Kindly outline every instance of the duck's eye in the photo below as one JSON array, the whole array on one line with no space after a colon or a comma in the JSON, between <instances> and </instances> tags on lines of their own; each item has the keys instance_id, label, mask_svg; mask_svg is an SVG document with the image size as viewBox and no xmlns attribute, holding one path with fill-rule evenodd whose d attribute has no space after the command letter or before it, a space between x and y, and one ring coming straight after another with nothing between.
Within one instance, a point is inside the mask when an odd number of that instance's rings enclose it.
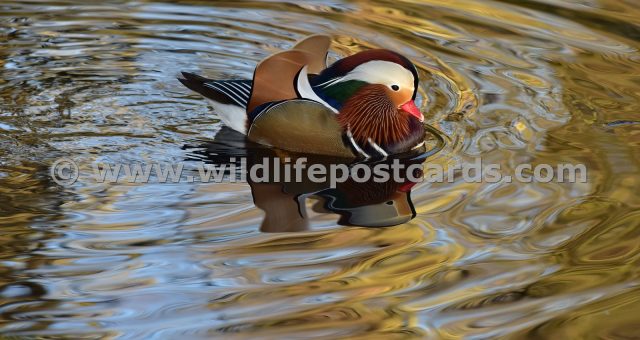
<instances>
[{"instance_id":1,"label":"duck's eye","mask_svg":"<svg viewBox=\"0 0 640 340\"><path fill-rule=\"evenodd\" d=\"M392 85L391 88L392 90L397 91L399 90L399 86L397 85Z\"/></svg>"}]
</instances>

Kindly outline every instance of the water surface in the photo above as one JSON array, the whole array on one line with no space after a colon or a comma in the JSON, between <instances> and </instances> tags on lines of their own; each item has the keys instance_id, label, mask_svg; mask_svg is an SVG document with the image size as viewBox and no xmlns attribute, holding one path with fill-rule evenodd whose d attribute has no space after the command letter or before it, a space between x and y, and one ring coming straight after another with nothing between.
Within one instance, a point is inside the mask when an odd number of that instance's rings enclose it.
<instances>
[{"instance_id":1,"label":"water surface","mask_svg":"<svg viewBox=\"0 0 640 340\"><path fill-rule=\"evenodd\" d=\"M129 1L0 1L0 314L0 333L6 337L125 338L223 337L228 338L336 337L371 338L541 338L635 338L640 336L639 207L640 11L634 1L297 1L293 2ZM460 177L451 183L419 184L411 189L416 218L392 228L365 228L340 225L336 214L315 212L309 200L308 229L296 233L263 233L260 229L265 213L254 205L248 183L102 184L83 177L71 187L58 186L49 178L49 167L58 157L73 157L85 171L97 162L178 162L189 157L186 146L213 140L222 126L205 101L174 80L180 70L192 71L213 78L250 78L256 62L317 31L333 35L332 60L373 47L391 48L415 61L421 76L420 102L429 122L446 136L447 146L428 160L446 167L468 163L481 156L486 163L499 163L507 175L518 163L582 163L588 167L588 183L465 183Z\"/></svg>"}]
</instances>

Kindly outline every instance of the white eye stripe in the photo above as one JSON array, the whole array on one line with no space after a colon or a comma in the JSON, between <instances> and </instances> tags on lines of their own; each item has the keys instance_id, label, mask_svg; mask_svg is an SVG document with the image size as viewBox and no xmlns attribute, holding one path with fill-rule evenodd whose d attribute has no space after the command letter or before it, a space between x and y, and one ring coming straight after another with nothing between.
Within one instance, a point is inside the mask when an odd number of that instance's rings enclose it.
<instances>
[{"instance_id":1,"label":"white eye stripe","mask_svg":"<svg viewBox=\"0 0 640 340\"><path fill-rule=\"evenodd\" d=\"M360 80L372 84L381 84L386 85L391 88L391 86L396 85L402 89L405 88L414 89L414 78L413 73L400 65L392 62L376 60L373 60L362 64L358 66L344 76L338 81L341 82L352 80Z\"/></svg>"}]
</instances>

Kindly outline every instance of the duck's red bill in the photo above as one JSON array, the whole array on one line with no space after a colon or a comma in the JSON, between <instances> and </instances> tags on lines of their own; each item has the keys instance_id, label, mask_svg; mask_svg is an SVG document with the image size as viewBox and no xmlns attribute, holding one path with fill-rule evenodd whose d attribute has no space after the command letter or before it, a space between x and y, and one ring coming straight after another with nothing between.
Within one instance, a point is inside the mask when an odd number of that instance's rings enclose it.
<instances>
[{"instance_id":1,"label":"duck's red bill","mask_svg":"<svg viewBox=\"0 0 640 340\"><path fill-rule=\"evenodd\" d=\"M412 100L411 100L400 106L402 107L399 107L404 111L408 113L417 118L420 122L424 122L424 117L422 113L415 104L416 103Z\"/></svg>"},{"instance_id":2,"label":"duck's red bill","mask_svg":"<svg viewBox=\"0 0 640 340\"><path fill-rule=\"evenodd\" d=\"M413 182L409 182L402 184L397 190L401 192L410 192L411 190L417 183Z\"/></svg>"}]
</instances>

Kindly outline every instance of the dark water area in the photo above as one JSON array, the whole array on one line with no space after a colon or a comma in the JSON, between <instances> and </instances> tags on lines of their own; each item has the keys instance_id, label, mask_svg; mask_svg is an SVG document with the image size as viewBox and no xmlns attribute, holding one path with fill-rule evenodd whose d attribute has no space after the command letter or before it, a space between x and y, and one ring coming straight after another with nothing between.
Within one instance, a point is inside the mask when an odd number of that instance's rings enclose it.
<instances>
[{"instance_id":1,"label":"dark water area","mask_svg":"<svg viewBox=\"0 0 640 340\"><path fill-rule=\"evenodd\" d=\"M297 1L288 3L273 1L16 1L0 0L0 336L10 338L341 338L590 338L631 339L640 337L640 52L640 10L634 1ZM205 99L183 87L175 78L182 70L222 79L250 78L257 62L315 32L333 36L330 61L370 48L388 48L404 54L417 65L420 75L419 106L446 143L425 161L446 168L472 163L476 158L499 165L506 175L519 164L584 164L588 170L587 183L531 182L468 183L457 177L451 182L412 185L409 204L406 196L394 196L399 217L388 228L355 227L334 211L318 210L319 197L309 197L296 207L307 212L299 228L282 233L264 232L276 186L253 187L246 183L101 183L84 176L71 186L62 186L51 180L50 167L60 157L72 158L87 173L95 163L176 163L194 156L191 146L212 143L223 126ZM382 220L365 210L358 221ZM325 199L339 194L325 191Z\"/></svg>"}]
</instances>

